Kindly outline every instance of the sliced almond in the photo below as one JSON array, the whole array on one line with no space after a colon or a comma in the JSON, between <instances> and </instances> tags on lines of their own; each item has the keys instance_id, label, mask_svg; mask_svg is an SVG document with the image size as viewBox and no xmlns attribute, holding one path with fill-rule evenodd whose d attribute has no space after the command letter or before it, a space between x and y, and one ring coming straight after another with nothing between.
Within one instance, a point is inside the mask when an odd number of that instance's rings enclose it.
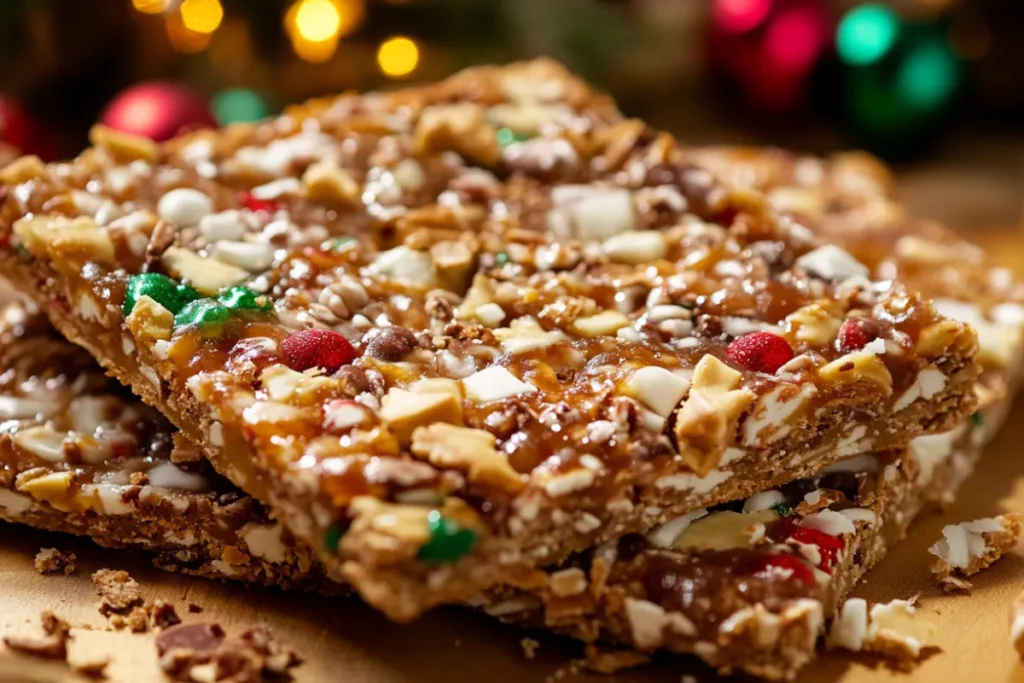
<instances>
[{"instance_id":1,"label":"sliced almond","mask_svg":"<svg viewBox=\"0 0 1024 683\"><path fill-rule=\"evenodd\" d=\"M309 166L303 176L302 181L306 197L313 201L350 206L361 205L361 190L359 185L349 172L329 161L320 161Z\"/></svg>"},{"instance_id":2,"label":"sliced almond","mask_svg":"<svg viewBox=\"0 0 1024 683\"><path fill-rule=\"evenodd\" d=\"M969 348L966 343L973 338L976 345L976 336L974 332L961 323L951 320L943 320L922 329L919 334L916 350L919 355L933 358L943 355L955 344L965 345L965 349Z\"/></svg>"},{"instance_id":3,"label":"sliced almond","mask_svg":"<svg viewBox=\"0 0 1024 683\"><path fill-rule=\"evenodd\" d=\"M785 318L785 324L786 336L797 342L818 346L828 345L836 336L843 321L834 316L823 306L819 304L811 304L795 311Z\"/></svg>"},{"instance_id":4,"label":"sliced almond","mask_svg":"<svg viewBox=\"0 0 1024 683\"><path fill-rule=\"evenodd\" d=\"M892 377L882 360L874 353L862 351L857 351L845 355L827 364L819 369L819 376L824 380L831 383L842 383L867 382L874 384L883 389L888 396L892 391Z\"/></svg>"},{"instance_id":5,"label":"sliced almond","mask_svg":"<svg viewBox=\"0 0 1024 683\"><path fill-rule=\"evenodd\" d=\"M14 185L26 182L33 179L44 177L46 173L46 166L38 156L31 155L22 157L16 160L8 165L0 171L0 183L7 185Z\"/></svg>"},{"instance_id":6,"label":"sliced almond","mask_svg":"<svg viewBox=\"0 0 1024 683\"><path fill-rule=\"evenodd\" d=\"M130 315L126 320L126 324L136 341L146 345L151 345L157 340L170 340L172 334L174 317L172 312L148 296L142 296L138 300Z\"/></svg>"},{"instance_id":7,"label":"sliced almond","mask_svg":"<svg viewBox=\"0 0 1024 683\"><path fill-rule=\"evenodd\" d=\"M162 254L161 261L171 274L205 295L214 296L229 287L242 283L251 276L248 271L212 258L204 258L189 250L178 247L170 247Z\"/></svg>"},{"instance_id":8,"label":"sliced almond","mask_svg":"<svg viewBox=\"0 0 1024 683\"><path fill-rule=\"evenodd\" d=\"M310 405L322 402L341 390L340 382L332 378L298 372L280 364L268 366L260 376L262 386L271 400L296 405Z\"/></svg>"},{"instance_id":9,"label":"sliced almond","mask_svg":"<svg viewBox=\"0 0 1024 683\"><path fill-rule=\"evenodd\" d=\"M36 500L47 502L55 508L64 511L70 511L68 495L75 478L74 472L68 471L51 472L37 476L27 476L35 473L32 469L19 475L15 485L17 489L32 496Z\"/></svg>"},{"instance_id":10,"label":"sliced almond","mask_svg":"<svg viewBox=\"0 0 1024 683\"><path fill-rule=\"evenodd\" d=\"M158 145L149 139L117 131L98 123L90 131L90 142L95 146L105 149L116 158L126 161L141 160L152 164L158 159L159 153Z\"/></svg>"},{"instance_id":11,"label":"sliced almond","mask_svg":"<svg viewBox=\"0 0 1024 683\"><path fill-rule=\"evenodd\" d=\"M678 550L726 550L738 548L747 548L751 546L751 535L756 524L767 524L779 518L779 514L771 509L752 513L740 513L729 511L722 511L709 514L690 523L686 529L674 542L673 547Z\"/></svg>"}]
</instances>

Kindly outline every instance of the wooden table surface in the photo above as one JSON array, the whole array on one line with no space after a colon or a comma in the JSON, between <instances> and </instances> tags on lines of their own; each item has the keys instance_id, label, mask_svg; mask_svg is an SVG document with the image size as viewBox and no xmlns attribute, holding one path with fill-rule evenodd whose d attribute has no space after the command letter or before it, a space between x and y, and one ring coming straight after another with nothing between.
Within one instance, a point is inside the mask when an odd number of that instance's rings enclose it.
<instances>
[{"instance_id":1,"label":"wooden table surface","mask_svg":"<svg viewBox=\"0 0 1024 683\"><path fill-rule=\"evenodd\" d=\"M353 599L334 599L216 583L167 574L152 568L140 554L97 550L83 541L0 524L0 633L37 633L39 611L51 609L77 627L104 624L88 574L102 567L127 569L142 585L145 597L174 601L185 622L216 621L231 633L264 622L299 651L306 661L296 672L297 681L360 683L450 683L460 681L496 683L544 683L557 675L578 651L573 644L500 625L480 615L454 608L439 610L408 626L396 626ZM971 595L946 595L938 590L928 569L931 557L925 550L940 537L943 524L989 516L1010 510L1024 512L1024 461L1020 446L1024 433L1024 403L1022 399L952 508L919 521L909 536L869 577L856 593L872 601L920 595L920 613L937 624L939 651L908 673L898 673L851 656L826 654L800 676L799 682L874 683L891 680L906 683L961 682L1024 683L1024 668L1008 643L1008 606L1024 588L1024 555L1009 555L978 577ZM74 628L70 652L110 652L109 680L124 683L161 681L152 636ZM687 658L664 656L647 666L610 677L583 673L556 678L562 681L676 683L688 672L705 681L713 678ZM13 654L0 647L0 682L86 681L68 672L66 667ZM42 545L74 550L79 556L79 572L69 577L40 575L31 567L34 554ZM1024 235L1016 230L985 235L984 240L998 262L1024 270ZM543 641L535 660L525 659L519 641L529 634ZM200 615L186 613L189 600L205 608Z\"/></svg>"}]
</instances>

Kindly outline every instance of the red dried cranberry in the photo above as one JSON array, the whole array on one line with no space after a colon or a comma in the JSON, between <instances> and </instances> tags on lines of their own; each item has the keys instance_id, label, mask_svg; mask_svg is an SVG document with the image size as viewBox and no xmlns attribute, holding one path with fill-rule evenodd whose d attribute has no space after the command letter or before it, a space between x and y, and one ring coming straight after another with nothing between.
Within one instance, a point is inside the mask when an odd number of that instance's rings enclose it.
<instances>
[{"instance_id":1,"label":"red dried cranberry","mask_svg":"<svg viewBox=\"0 0 1024 683\"><path fill-rule=\"evenodd\" d=\"M794 357L794 352L787 341L778 335L767 332L753 332L734 339L726 348L726 358L731 362L753 371L773 374L782 366Z\"/></svg>"},{"instance_id":2,"label":"red dried cranberry","mask_svg":"<svg viewBox=\"0 0 1024 683\"><path fill-rule=\"evenodd\" d=\"M779 553L765 556L759 559L754 572L754 576L765 578L776 576L784 578L791 578L812 586L815 582L813 571L807 564L792 554Z\"/></svg>"},{"instance_id":3,"label":"red dried cranberry","mask_svg":"<svg viewBox=\"0 0 1024 683\"><path fill-rule=\"evenodd\" d=\"M280 207L280 203L274 200L260 199L255 197L249 192L241 192L239 195L239 200L243 207L254 212L262 212L275 213Z\"/></svg>"},{"instance_id":4,"label":"red dried cranberry","mask_svg":"<svg viewBox=\"0 0 1024 683\"><path fill-rule=\"evenodd\" d=\"M307 329L292 334L282 342L281 349L287 365L292 369L300 372L312 368L320 368L329 373L333 373L343 366L352 362L356 356L355 350L344 336L334 331L323 329Z\"/></svg>"},{"instance_id":5,"label":"red dried cranberry","mask_svg":"<svg viewBox=\"0 0 1024 683\"><path fill-rule=\"evenodd\" d=\"M816 529L801 526L794 529L788 540L804 544L813 545L818 548L821 559L819 567L828 573L831 573L831 569L837 561L839 553L845 545L841 537L830 535Z\"/></svg>"},{"instance_id":6,"label":"red dried cranberry","mask_svg":"<svg viewBox=\"0 0 1024 683\"><path fill-rule=\"evenodd\" d=\"M849 352L858 350L877 337L877 332L874 328L874 324L866 320L850 319L843 322L838 332L836 341L837 349L842 352Z\"/></svg>"}]
</instances>

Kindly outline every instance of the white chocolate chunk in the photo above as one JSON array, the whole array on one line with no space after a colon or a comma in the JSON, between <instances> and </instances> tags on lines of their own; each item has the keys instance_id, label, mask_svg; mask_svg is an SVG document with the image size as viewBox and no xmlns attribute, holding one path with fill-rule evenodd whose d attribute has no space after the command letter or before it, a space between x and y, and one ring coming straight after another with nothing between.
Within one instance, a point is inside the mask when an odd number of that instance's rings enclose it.
<instances>
[{"instance_id":1,"label":"white chocolate chunk","mask_svg":"<svg viewBox=\"0 0 1024 683\"><path fill-rule=\"evenodd\" d=\"M162 196L157 205L157 212L160 217L169 221L179 227L188 227L197 225L204 217L214 213L214 204L212 198L197 190L189 188L178 188L171 191Z\"/></svg>"},{"instance_id":2,"label":"white chocolate chunk","mask_svg":"<svg viewBox=\"0 0 1024 683\"><path fill-rule=\"evenodd\" d=\"M413 250L403 245L381 253L368 269L371 274L377 275L399 283L415 287L432 287L437 279L436 269L430 253Z\"/></svg>"},{"instance_id":3,"label":"white chocolate chunk","mask_svg":"<svg viewBox=\"0 0 1024 683\"><path fill-rule=\"evenodd\" d=\"M846 534L853 534L856 530L851 520L837 512L829 509L824 509L819 511L805 516L800 522L800 526L812 528L832 536L838 536Z\"/></svg>"},{"instance_id":4,"label":"white chocolate chunk","mask_svg":"<svg viewBox=\"0 0 1024 683\"><path fill-rule=\"evenodd\" d=\"M834 648L841 648L855 652L861 652L867 632L868 620L867 602L862 598L850 598L843 603L838 615L833 622L827 640L829 647Z\"/></svg>"},{"instance_id":5,"label":"white chocolate chunk","mask_svg":"<svg viewBox=\"0 0 1024 683\"><path fill-rule=\"evenodd\" d=\"M64 432L58 432L46 426L41 425L18 431L13 435L12 440L17 447L41 459L55 463L65 462L63 444L68 435Z\"/></svg>"},{"instance_id":6,"label":"white chocolate chunk","mask_svg":"<svg viewBox=\"0 0 1024 683\"><path fill-rule=\"evenodd\" d=\"M241 531L241 536L251 554L262 559L274 564L283 563L287 558L287 550L282 540L282 534L283 528L278 524L259 524L249 523Z\"/></svg>"},{"instance_id":7,"label":"white chocolate chunk","mask_svg":"<svg viewBox=\"0 0 1024 683\"><path fill-rule=\"evenodd\" d=\"M827 280L842 280L854 276L868 277L870 272L868 268L858 261L846 251L835 245L825 245L803 255L797 259L796 265L812 274Z\"/></svg>"},{"instance_id":8,"label":"white chocolate chunk","mask_svg":"<svg viewBox=\"0 0 1024 683\"><path fill-rule=\"evenodd\" d=\"M275 249L271 244L263 243L222 240L215 243L210 249L210 255L217 260L246 270L252 273L260 273L270 268L274 261Z\"/></svg>"},{"instance_id":9,"label":"white chocolate chunk","mask_svg":"<svg viewBox=\"0 0 1024 683\"><path fill-rule=\"evenodd\" d=\"M914 382L896 401L893 407L894 412L898 412L906 408L919 399L929 400L943 390L947 381L946 375L933 366L921 370Z\"/></svg>"},{"instance_id":10,"label":"white chocolate chunk","mask_svg":"<svg viewBox=\"0 0 1024 683\"><path fill-rule=\"evenodd\" d=\"M786 502L785 497L780 490L767 490L753 495L744 502L743 509L744 513L758 512L770 509L779 504Z\"/></svg>"},{"instance_id":11,"label":"white chocolate chunk","mask_svg":"<svg viewBox=\"0 0 1024 683\"><path fill-rule=\"evenodd\" d=\"M256 199L265 201L277 199L284 196L298 196L302 191L302 183L296 178L289 177L278 179L251 189L250 194Z\"/></svg>"},{"instance_id":12,"label":"white chocolate chunk","mask_svg":"<svg viewBox=\"0 0 1024 683\"><path fill-rule=\"evenodd\" d=\"M650 544L657 548L667 548L672 547L675 542L685 530L689 527L692 522L705 516L708 514L706 509L700 509L673 519L667 522L648 534L647 539Z\"/></svg>"},{"instance_id":13,"label":"white chocolate chunk","mask_svg":"<svg viewBox=\"0 0 1024 683\"><path fill-rule=\"evenodd\" d=\"M576 237L585 241L604 241L617 234L633 230L636 223L632 195L627 189L581 185L561 185L552 188L551 197L554 206L548 215L549 228L559 237Z\"/></svg>"},{"instance_id":14,"label":"white chocolate chunk","mask_svg":"<svg viewBox=\"0 0 1024 683\"><path fill-rule=\"evenodd\" d=\"M35 399L10 396L0 396L0 420L12 420L33 419L47 416L56 407L49 403Z\"/></svg>"},{"instance_id":15,"label":"white chocolate chunk","mask_svg":"<svg viewBox=\"0 0 1024 683\"><path fill-rule=\"evenodd\" d=\"M619 329L629 324L628 318L618 311L606 310L591 316L580 317L575 319L572 324L573 331L584 337L594 337L614 334Z\"/></svg>"},{"instance_id":16,"label":"white chocolate chunk","mask_svg":"<svg viewBox=\"0 0 1024 683\"><path fill-rule=\"evenodd\" d=\"M661 367L650 366L637 369L626 383L624 388L626 393L660 416L666 417L672 413L689 389L690 380Z\"/></svg>"},{"instance_id":17,"label":"white chocolate chunk","mask_svg":"<svg viewBox=\"0 0 1024 683\"><path fill-rule=\"evenodd\" d=\"M479 401L488 401L499 400L537 391L536 387L519 379L504 367L495 365L477 372L463 379L462 384L467 397Z\"/></svg>"},{"instance_id":18,"label":"white chocolate chunk","mask_svg":"<svg viewBox=\"0 0 1024 683\"><path fill-rule=\"evenodd\" d=\"M214 296L218 294L224 289L241 283L250 277L250 272L211 258L204 258L184 248L172 247L164 252L161 260L170 273L205 295Z\"/></svg>"},{"instance_id":19,"label":"white chocolate chunk","mask_svg":"<svg viewBox=\"0 0 1024 683\"><path fill-rule=\"evenodd\" d=\"M512 354L523 353L537 349L543 348L567 339L566 335L558 330L546 331L532 318L524 317L513 320L508 328L499 328L494 331L495 336L501 341L502 347L506 352Z\"/></svg>"},{"instance_id":20,"label":"white chocolate chunk","mask_svg":"<svg viewBox=\"0 0 1024 683\"><path fill-rule=\"evenodd\" d=\"M612 262L630 264L645 264L664 257L668 251L664 236L660 231L650 230L648 231L633 231L625 232L615 235L604 241L602 249Z\"/></svg>"},{"instance_id":21,"label":"white chocolate chunk","mask_svg":"<svg viewBox=\"0 0 1024 683\"><path fill-rule=\"evenodd\" d=\"M244 236L246 227L240 212L236 210L229 210L204 216L199 223L200 234L210 243L226 240L239 240Z\"/></svg>"},{"instance_id":22,"label":"white chocolate chunk","mask_svg":"<svg viewBox=\"0 0 1024 683\"><path fill-rule=\"evenodd\" d=\"M182 470L172 463L166 462L158 465L148 472L148 479L152 486L178 491L203 492L209 490L209 482L201 475Z\"/></svg>"}]
</instances>

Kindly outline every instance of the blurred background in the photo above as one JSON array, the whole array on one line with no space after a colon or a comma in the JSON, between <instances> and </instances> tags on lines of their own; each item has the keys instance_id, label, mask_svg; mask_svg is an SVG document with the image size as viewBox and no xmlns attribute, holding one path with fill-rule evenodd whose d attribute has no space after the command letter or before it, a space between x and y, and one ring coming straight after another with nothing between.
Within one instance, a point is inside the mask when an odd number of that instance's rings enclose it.
<instances>
[{"instance_id":1,"label":"blurred background","mask_svg":"<svg viewBox=\"0 0 1024 683\"><path fill-rule=\"evenodd\" d=\"M818 153L863 146L898 166L906 199L917 211L970 231L1020 226L1024 201L1024 0L912 0L861 3L844 0L0 0L0 144L51 159L74 155L85 145L88 128L96 121L161 140L185 128L259 119L303 98L351 89L385 88L438 79L464 66L546 54L557 58L619 99L622 108L693 143L773 144Z\"/></svg>"}]
</instances>

